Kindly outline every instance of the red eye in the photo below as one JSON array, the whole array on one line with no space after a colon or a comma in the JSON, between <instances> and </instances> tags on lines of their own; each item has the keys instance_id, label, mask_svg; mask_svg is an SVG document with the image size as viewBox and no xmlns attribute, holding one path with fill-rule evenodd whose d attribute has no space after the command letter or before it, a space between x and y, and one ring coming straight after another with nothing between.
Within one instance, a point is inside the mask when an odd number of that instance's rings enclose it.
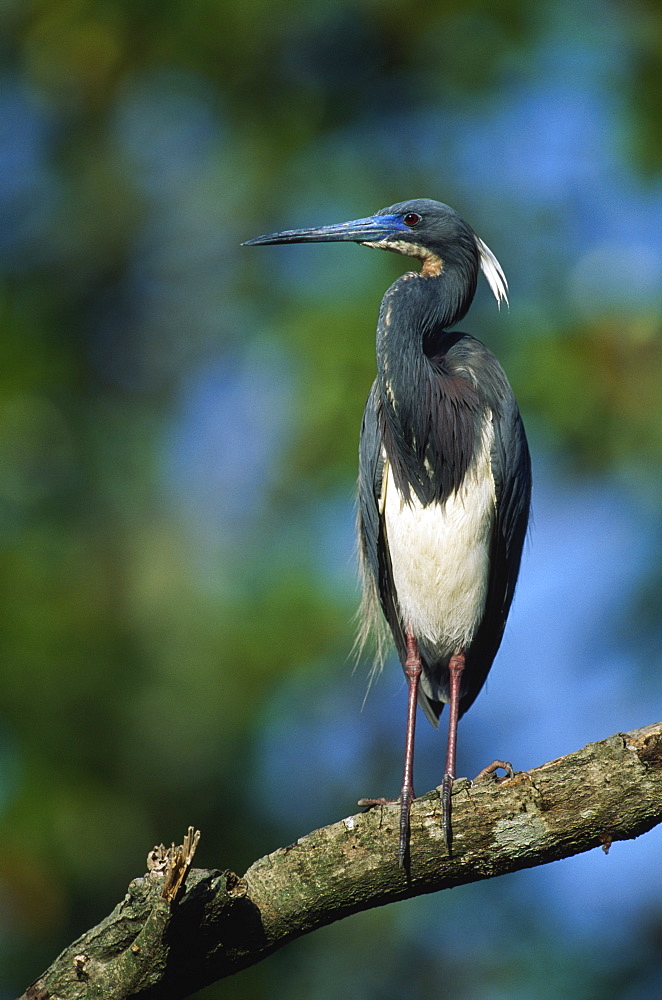
<instances>
[{"instance_id":1,"label":"red eye","mask_svg":"<svg viewBox=\"0 0 662 1000\"><path fill-rule=\"evenodd\" d=\"M421 216L415 213L410 213L405 215L403 220L405 224L410 227L414 226L421 221Z\"/></svg>"}]
</instances>

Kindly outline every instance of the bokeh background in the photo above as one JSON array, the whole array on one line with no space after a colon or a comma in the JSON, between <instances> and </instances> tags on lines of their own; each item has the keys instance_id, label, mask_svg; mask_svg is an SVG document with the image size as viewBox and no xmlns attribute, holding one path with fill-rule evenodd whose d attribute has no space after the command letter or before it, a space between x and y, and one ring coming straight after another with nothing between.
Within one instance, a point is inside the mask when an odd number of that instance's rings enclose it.
<instances>
[{"instance_id":1,"label":"bokeh background","mask_svg":"<svg viewBox=\"0 0 662 1000\"><path fill-rule=\"evenodd\" d=\"M402 674L392 660L363 703L369 664L351 665L357 595L353 551L354 486L359 422L374 370L374 325L381 295L403 268L400 259L351 245L242 249L239 242L264 232L360 217L406 197L431 196L456 207L495 251L510 279L511 309L498 312L484 282L463 328L483 338L500 356L521 403L534 455L534 519L508 632L486 689L461 726L459 772L470 775L498 754L524 769L660 716L660 559L662 162L660 7L652 0L436 0L159 0L3 0L0 4L0 643L0 998L13 998L80 932L107 915L156 842L180 841L189 822L203 830L196 864L243 871L254 859L352 811L359 796L398 792L406 701ZM307 1000L452 997L456 1000L649 1000L662 995L662 831L538 870L354 916L199 996ZM421 720L415 785L420 793L440 783L444 738Z\"/></svg>"}]
</instances>

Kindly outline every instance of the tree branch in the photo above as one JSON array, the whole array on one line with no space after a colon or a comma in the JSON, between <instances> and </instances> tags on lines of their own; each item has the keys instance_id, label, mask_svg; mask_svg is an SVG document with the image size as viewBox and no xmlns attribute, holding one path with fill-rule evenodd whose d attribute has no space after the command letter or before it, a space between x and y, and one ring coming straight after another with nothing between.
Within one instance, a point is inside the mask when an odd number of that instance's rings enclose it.
<instances>
[{"instance_id":1,"label":"tree branch","mask_svg":"<svg viewBox=\"0 0 662 1000\"><path fill-rule=\"evenodd\" d=\"M483 781L472 785L465 779L458 780L453 791L454 842L452 858L447 854L442 839L438 791L431 792L414 802L411 819L411 864L405 872L397 864L398 806L377 807L311 833L291 845L255 862L242 878L230 872L189 869L198 838L191 827L182 848L157 848L148 856L149 873L131 882L126 897L104 921L71 944L20 1000L136 1000L177 1000L259 961L293 939L353 913L398 900L535 866L602 846L606 853L613 841L635 838L662 821L662 722L625 734L618 734L511 779Z\"/></svg>"}]
</instances>

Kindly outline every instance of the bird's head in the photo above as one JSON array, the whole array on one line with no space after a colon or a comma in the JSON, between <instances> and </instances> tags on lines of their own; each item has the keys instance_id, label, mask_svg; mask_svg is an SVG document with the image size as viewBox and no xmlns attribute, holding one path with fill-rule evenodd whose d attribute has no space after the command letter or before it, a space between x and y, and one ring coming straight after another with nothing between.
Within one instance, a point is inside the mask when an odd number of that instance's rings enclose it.
<instances>
[{"instance_id":1,"label":"bird's head","mask_svg":"<svg viewBox=\"0 0 662 1000\"><path fill-rule=\"evenodd\" d=\"M498 304L507 300L507 279L495 255L456 211L444 204L430 199L412 199L380 210L374 216L338 224L307 229L292 230L263 236L247 241L244 245L348 241L395 252L420 259L423 263L422 274L428 277L438 276L446 270L460 270L473 277L473 288L479 267L483 270Z\"/></svg>"}]
</instances>

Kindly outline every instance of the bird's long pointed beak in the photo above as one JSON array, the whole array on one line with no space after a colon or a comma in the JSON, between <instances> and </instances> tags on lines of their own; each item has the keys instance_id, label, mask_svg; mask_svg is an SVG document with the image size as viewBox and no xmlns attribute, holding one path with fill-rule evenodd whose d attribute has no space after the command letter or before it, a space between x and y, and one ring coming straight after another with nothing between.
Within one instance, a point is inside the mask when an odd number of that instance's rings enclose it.
<instances>
[{"instance_id":1,"label":"bird's long pointed beak","mask_svg":"<svg viewBox=\"0 0 662 1000\"><path fill-rule=\"evenodd\" d=\"M293 230L261 236L244 242L242 245L278 244L308 242L333 242L338 241L367 242L378 241L406 228L402 222L401 216L375 216L338 224L306 229Z\"/></svg>"}]
</instances>

